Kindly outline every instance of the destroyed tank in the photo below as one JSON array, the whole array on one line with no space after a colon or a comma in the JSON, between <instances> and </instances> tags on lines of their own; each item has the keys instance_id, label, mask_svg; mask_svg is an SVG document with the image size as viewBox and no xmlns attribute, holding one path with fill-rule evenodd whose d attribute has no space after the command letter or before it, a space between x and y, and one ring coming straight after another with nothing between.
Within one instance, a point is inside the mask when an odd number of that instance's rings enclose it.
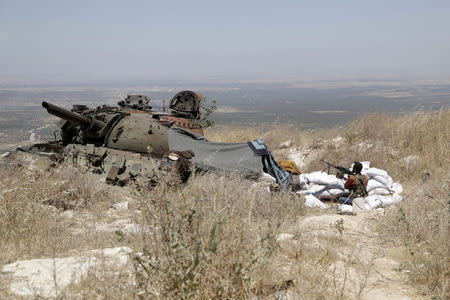
<instances>
[{"instance_id":1,"label":"destroyed tank","mask_svg":"<svg viewBox=\"0 0 450 300\"><path fill-rule=\"evenodd\" d=\"M191 91L183 91L176 94L169 103L170 113L160 112L154 112L150 105L150 98L142 95L129 95L123 100L118 102L118 106L102 106L94 108L90 108L84 105L74 105L70 111L47 102L42 102L42 106L51 114L62 119L59 123L61 139L59 140L20 148L10 152L6 157L6 161L13 164L31 163L33 168L47 169L55 165L68 164L87 169L95 173L104 175L108 183L123 185L131 179L135 180L140 179L149 183L154 184L163 173L173 173L178 181L186 181L189 171L186 167L193 154L188 151L175 151L169 154L168 133L169 128L178 128L202 136L203 130L200 124L200 106L203 96Z\"/></svg>"},{"instance_id":2,"label":"destroyed tank","mask_svg":"<svg viewBox=\"0 0 450 300\"><path fill-rule=\"evenodd\" d=\"M42 106L51 114L63 119L59 123L61 139L16 149L5 155L1 161L18 166L25 164L30 168L45 170L55 167L74 167L86 170L104 177L107 183L118 185L124 185L130 182L137 183L152 187L164 180L168 185L186 182L193 170L197 172L222 171L231 172L252 180L257 179L264 173L270 174L284 191L290 186L291 174L278 165L262 139L253 140L246 143L224 143L210 142L204 137L201 122L200 107L203 96L191 91L182 91L173 97L169 105L170 113L153 111L148 97L140 95L130 95L114 107L106 105L94 108L90 108L83 105L74 105L70 111L47 102L42 102Z\"/></svg>"}]
</instances>

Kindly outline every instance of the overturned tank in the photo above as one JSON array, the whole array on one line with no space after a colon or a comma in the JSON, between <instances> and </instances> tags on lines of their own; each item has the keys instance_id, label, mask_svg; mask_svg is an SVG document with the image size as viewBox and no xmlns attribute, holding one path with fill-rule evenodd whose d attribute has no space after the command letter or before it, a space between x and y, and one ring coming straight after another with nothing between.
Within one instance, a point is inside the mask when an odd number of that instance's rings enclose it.
<instances>
[{"instance_id":1,"label":"overturned tank","mask_svg":"<svg viewBox=\"0 0 450 300\"><path fill-rule=\"evenodd\" d=\"M74 166L103 176L108 184L124 185L130 182L140 182L147 186L152 187L162 180L169 178L169 184L178 184L186 181L194 170L203 172L214 171L226 171L235 172L248 178L257 178L264 172L274 176L282 189L287 189L290 182L290 174L282 169L273 158L263 141L259 139L245 143L217 143L208 141L203 135L200 109L203 98L200 94L190 91L183 91L176 94L171 100L169 105L170 113L153 111L150 105L150 98L142 95L129 95L116 106L103 106L92 108L82 105L74 105L70 111L47 102L42 102L42 106L51 114L61 118L59 125L61 138L57 140L16 149L3 156L3 163L19 165L28 164L30 168L49 169L53 167Z\"/></svg>"}]
</instances>

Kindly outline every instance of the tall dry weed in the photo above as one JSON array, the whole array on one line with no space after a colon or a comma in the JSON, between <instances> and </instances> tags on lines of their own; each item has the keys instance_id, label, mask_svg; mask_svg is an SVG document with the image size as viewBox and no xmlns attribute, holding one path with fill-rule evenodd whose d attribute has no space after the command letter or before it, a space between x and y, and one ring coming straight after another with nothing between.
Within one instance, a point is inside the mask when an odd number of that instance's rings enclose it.
<instances>
[{"instance_id":1,"label":"tall dry weed","mask_svg":"<svg viewBox=\"0 0 450 300\"><path fill-rule=\"evenodd\" d=\"M353 133L358 136L359 142L373 143L378 146L364 149L358 148L346 151L355 160L369 160L373 165L387 170L395 180L399 180L404 186L404 201L394 207L388 207L385 218L380 219L380 230L388 240L402 246L403 252L404 268L413 282L421 287L424 294L445 299L450 298L450 262L448 258L450 251L449 228L450 208L450 109L443 109L435 112L426 112L420 111L399 117L383 114L373 114L362 117L348 125L347 131Z\"/></svg>"},{"instance_id":2,"label":"tall dry weed","mask_svg":"<svg viewBox=\"0 0 450 300\"><path fill-rule=\"evenodd\" d=\"M424 294L445 299L450 298L450 263L448 257L450 247L448 238L450 231L449 225L450 173L450 108L432 112L419 111L401 116L395 116L388 114L369 114L361 117L342 128L312 132L288 131L289 135L283 135L283 128L269 128L265 131L259 131L260 136L277 137L275 144L282 140L291 139L300 145L314 149L322 150L327 160L346 166L353 161L370 161L373 166L387 170L392 177L403 184L405 200L398 205L387 209L386 217L380 219L380 231L387 240L403 248L403 260L411 281L421 287ZM325 149L323 141L338 136L344 137L345 144L338 146L329 143ZM306 166L305 171L314 171L323 169L323 164L317 160ZM227 131L227 136L233 137L234 130Z\"/></svg>"},{"instance_id":3,"label":"tall dry weed","mask_svg":"<svg viewBox=\"0 0 450 300\"><path fill-rule=\"evenodd\" d=\"M192 181L184 188L176 190L159 187L153 193L140 196L143 213L147 224L156 230L149 237L142 255L135 258L139 286L146 294L166 298L189 299L232 299L249 297L257 284L263 282L267 284L287 280L276 276L272 271L263 278L259 276L261 269L268 268L277 250L276 235L285 224L297 219L303 212L303 206L290 195L274 195L254 189L248 189L249 183L230 176L207 175L199 177Z\"/></svg>"},{"instance_id":4,"label":"tall dry weed","mask_svg":"<svg viewBox=\"0 0 450 300\"><path fill-rule=\"evenodd\" d=\"M0 173L0 264L8 263L18 259L41 257L51 257L72 249L81 249L86 246L91 247L105 244L105 239L100 239L96 236L80 236L73 233L71 226L71 222L60 213L66 209L93 209L109 201L108 192L82 176L65 172L48 174L31 171L23 168L1 168Z\"/></svg>"}]
</instances>

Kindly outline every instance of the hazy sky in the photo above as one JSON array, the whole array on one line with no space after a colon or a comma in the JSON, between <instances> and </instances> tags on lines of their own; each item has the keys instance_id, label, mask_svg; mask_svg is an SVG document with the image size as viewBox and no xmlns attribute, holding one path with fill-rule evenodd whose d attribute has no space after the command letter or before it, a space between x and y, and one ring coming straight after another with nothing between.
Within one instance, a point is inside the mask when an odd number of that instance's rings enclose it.
<instances>
[{"instance_id":1,"label":"hazy sky","mask_svg":"<svg viewBox=\"0 0 450 300\"><path fill-rule=\"evenodd\" d=\"M251 80L305 80L362 78L450 79L450 1L381 0L285 1L244 0L200 1L191 0L179 1L79 1L40 1L0 0L0 83L60 83L127 82L138 80L207 80L228 81Z\"/></svg>"}]
</instances>

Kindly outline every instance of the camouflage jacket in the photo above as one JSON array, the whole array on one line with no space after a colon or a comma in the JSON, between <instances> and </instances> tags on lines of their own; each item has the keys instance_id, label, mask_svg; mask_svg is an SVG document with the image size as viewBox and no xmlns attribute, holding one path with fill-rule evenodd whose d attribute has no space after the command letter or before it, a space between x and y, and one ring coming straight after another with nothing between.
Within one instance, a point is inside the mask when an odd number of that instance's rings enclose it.
<instances>
[{"instance_id":1,"label":"camouflage jacket","mask_svg":"<svg viewBox=\"0 0 450 300\"><path fill-rule=\"evenodd\" d=\"M368 177L365 175L359 174L355 174L357 175L350 175L346 182L344 186L345 188L350 190L350 198L364 197L368 195L367 190Z\"/></svg>"}]
</instances>

